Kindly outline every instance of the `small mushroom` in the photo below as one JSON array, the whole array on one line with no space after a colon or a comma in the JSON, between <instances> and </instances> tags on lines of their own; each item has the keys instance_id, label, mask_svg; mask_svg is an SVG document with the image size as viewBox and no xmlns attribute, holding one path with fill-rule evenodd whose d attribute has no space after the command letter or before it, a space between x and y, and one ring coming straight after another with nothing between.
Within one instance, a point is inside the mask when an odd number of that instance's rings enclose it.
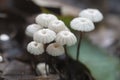
<instances>
[{"instance_id":1,"label":"small mushroom","mask_svg":"<svg viewBox=\"0 0 120 80\"><path fill-rule=\"evenodd\" d=\"M1 55L0 57L0 62L2 62L3 61L3 57Z\"/></svg>"},{"instance_id":2,"label":"small mushroom","mask_svg":"<svg viewBox=\"0 0 120 80\"><path fill-rule=\"evenodd\" d=\"M55 20L53 21L49 24L48 28L56 32L57 33L65 29L66 27L66 26L63 21L59 20Z\"/></svg>"},{"instance_id":3,"label":"small mushroom","mask_svg":"<svg viewBox=\"0 0 120 80\"><path fill-rule=\"evenodd\" d=\"M77 39L75 35L69 31L62 31L58 33L56 38L56 42L60 44L61 45L66 45L70 46L74 45L77 41Z\"/></svg>"},{"instance_id":4,"label":"small mushroom","mask_svg":"<svg viewBox=\"0 0 120 80\"><path fill-rule=\"evenodd\" d=\"M43 26L41 26L37 24L32 24L27 27L25 32L27 36L32 37L33 37L34 33L43 28L41 27Z\"/></svg>"},{"instance_id":5,"label":"small mushroom","mask_svg":"<svg viewBox=\"0 0 120 80\"><path fill-rule=\"evenodd\" d=\"M80 18L81 17L87 18L94 22L99 22L103 20L103 16L101 12L97 9L86 9L84 10L79 13Z\"/></svg>"},{"instance_id":6,"label":"small mushroom","mask_svg":"<svg viewBox=\"0 0 120 80\"><path fill-rule=\"evenodd\" d=\"M79 38L78 42L77 53L76 58L78 62L79 56L80 49L79 51L80 47L82 38L83 32L88 32L94 30L95 27L93 23L90 19L86 18L85 18L77 17L79 18L74 18L70 23L72 29L77 30L79 34L79 36L78 40Z\"/></svg>"},{"instance_id":7,"label":"small mushroom","mask_svg":"<svg viewBox=\"0 0 120 80\"><path fill-rule=\"evenodd\" d=\"M46 68L48 72L49 68L49 66L44 63L40 63L38 64L37 65L37 69L42 76L46 77L47 75Z\"/></svg>"},{"instance_id":8,"label":"small mushroom","mask_svg":"<svg viewBox=\"0 0 120 80\"><path fill-rule=\"evenodd\" d=\"M39 14L35 19L36 23L44 27L48 27L49 23L54 20L57 20L57 17L56 16L52 14L48 14L42 13L43 14Z\"/></svg>"},{"instance_id":9,"label":"small mushroom","mask_svg":"<svg viewBox=\"0 0 120 80\"><path fill-rule=\"evenodd\" d=\"M39 55L43 53L44 51L44 45L42 43L38 43L34 41L30 42L27 46L27 51L34 55Z\"/></svg>"},{"instance_id":10,"label":"small mushroom","mask_svg":"<svg viewBox=\"0 0 120 80\"><path fill-rule=\"evenodd\" d=\"M56 33L53 31L49 29L41 29L43 30L39 30L39 31L35 33L33 38L35 39L33 40L39 43L45 43L43 44L49 43L53 41L54 41L54 40L56 37Z\"/></svg>"},{"instance_id":11,"label":"small mushroom","mask_svg":"<svg viewBox=\"0 0 120 80\"><path fill-rule=\"evenodd\" d=\"M64 47L61 45L57 43L52 43L50 44L49 44L46 50L49 55L54 56L59 56L64 54L65 52Z\"/></svg>"},{"instance_id":12,"label":"small mushroom","mask_svg":"<svg viewBox=\"0 0 120 80\"><path fill-rule=\"evenodd\" d=\"M90 19L78 17L79 18L74 18L70 23L72 29L83 32L88 32L94 30L95 27L93 23Z\"/></svg>"}]
</instances>

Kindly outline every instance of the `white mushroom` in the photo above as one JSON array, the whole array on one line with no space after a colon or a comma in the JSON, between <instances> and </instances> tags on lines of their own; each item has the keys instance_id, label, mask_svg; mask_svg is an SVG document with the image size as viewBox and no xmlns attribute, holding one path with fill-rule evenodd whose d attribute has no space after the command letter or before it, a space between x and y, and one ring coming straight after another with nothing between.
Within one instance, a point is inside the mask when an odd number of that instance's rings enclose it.
<instances>
[{"instance_id":1,"label":"white mushroom","mask_svg":"<svg viewBox=\"0 0 120 80\"><path fill-rule=\"evenodd\" d=\"M40 30L34 34L34 37L33 35L34 41L35 41L39 43L45 43L43 44L49 43L53 41L54 41L54 40L56 37L56 33L53 31L49 29L44 29Z\"/></svg>"},{"instance_id":2,"label":"white mushroom","mask_svg":"<svg viewBox=\"0 0 120 80\"><path fill-rule=\"evenodd\" d=\"M48 27L50 29L56 32L57 33L65 29L66 27L66 26L63 21L59 20L54 20L53 22L52 20Z\"/></svg>"},{"instance_id":3,"label":"white mushroom","mask_svg":"<svg viewBox=\"0 0 120 80\"><path fill-rule=\"evenodd\" d=\"M88 32L94 30L95 27L93 23L90 19L84 18L83 18L77 17L79 18L74 18L70 23L72 29L83 32Z\"/></svg>"},{"instance_id":4,"label":"white mushroom","mask_svg":"<svg viewBox=\"0 0 120 80\"><path fill-rule=\"evenodd\" d=\"M25 32L27 36L32 37L33 37L34 33L43 28L39 25L35 24L32 24L27 27Z\"/></svg>"},{"instance_id":5,"label":"white mushroom","mask_svg":"<svg viewBox=\"0 0 120 80\"><path fill-rule=\"evenodd\" d=\"M60 44L61 45L66 45L70 46L75 44L77 41L77 39L75 35L69 31L62 31L58 33L56 38L56 42Z\"/></svg>"},{"instance_id":6,"label":"white mushroom","mask_svg":"<svg viewBox=\"0 0 120 80\"><path fill-rule=\"evenodd\" d=\"M0 62L2 62L3 61L3 57L1 55L0 57Z\"/></svg>"},{"instance_id":7,"label":"white mushroom","mask_svg":"<svg viewBox=\"0 0 120 80\"><path fill-rule=\"evenodd\" d=\"M57 20L57 17L55 15L42 13L43 14L39 14L36 18L35 20L37 24L38 24L44 27L48 27L49 23L54 20Z\"/></svg>"},{"instance_id":8,"label":"white mushroom","mask_svg":"<svg viewBox=\"0 0 120 80\"><path fill-rule=\"evenodd\" d=\"M86 9L82 11L79 13L79 16L87 18L93 21L94 22L99 22L103 20L103 16L101 12L97 9Z\"/></svg>"},{"instance_id":9,"label":"white mushroom","mask_svg":"<svg viewBox=\"0 0 120 80\"><path fill-rule=\"evenodd\" d=\"M61 45L57 43L52 43L48 45L47 49L47 53L50 55L55 56L59 56L64 54L65 52L64 47Z\"/></svg>"},{"instance_id":10,"label":"white mushroom","mask_svg":"<svg viewBox=\"0 0 120 80\"><path fill-rule=\"evenodd\" d=\"M40 63L38 64L37 65L37 69L40 73L42 76L46 77L47 75L46 68L48 72L49 68L49 66L44 63Z\"/></svg>"},{"instance_id":11,"label":"white mushroom","mask_svg":"<svg viewBox=\"0 0 120 80\"><path fill-rule=\"evenodd\" d=\"M38 43L34 41L30 42L27 46L27 51L32 54L35 55L39 55L43 53L44 51L44 45L42 43Z\"/></svg>"}]
</instances>

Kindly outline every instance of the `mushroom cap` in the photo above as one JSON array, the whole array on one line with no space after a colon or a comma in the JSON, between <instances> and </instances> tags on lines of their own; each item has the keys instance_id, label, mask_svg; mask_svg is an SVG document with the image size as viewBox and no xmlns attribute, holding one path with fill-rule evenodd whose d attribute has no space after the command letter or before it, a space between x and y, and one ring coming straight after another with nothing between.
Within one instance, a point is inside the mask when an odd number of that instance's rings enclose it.
<instances>
[{"instance_id":1,"label":"mushroom cap","mask_svg":"<svg viewBox=\"0 0 120 80\"><path fill-rule=\"evenodd\" d=\"M79 13L79 16L87 18L93 21L94 22L99 22L103 20L103 16L101 12L97 9L86 9L82 11Z\"/></svg>"},{"instance_id":2,"label":"mushroom cap","mask_svg":"<svg viewBox=\"0 0 120 80\"><path fill-rule=\"evenodd\" d=\"M43 28L39 25L36 24L32 24L28 26L27 27L25 31L26 35L30 37L33 37L34 33Z\"/></svg>"},{"instance_id":3,"label":"mushroom cap","mask_svg":"<svg viewBox=\"0 0 120 80\"><path fill-rule=\"evenodd\" d=\"M59 20L53 20L55 21L51 21L51 22L48 26L48 28L56 32L57 33L65 29L66 27L66 26L63 21Z\"/></svg>"},{"instance_id":4,"label":"mushroom cap","mask_svg":"<svg viewBox=\"0 0 120 80\"><path fill-rule=\"evenodd\" d=\"M34 37L33 35L34 41L35 41L39 43L45 43L43 44L49 43L53 41L54 41L54 40L56 37L56 33L53 31L49 29L42 29L38 31L34 34Z\"/></svg>"},{"instance_id":5,"label":"mushroom cap","mask_svg":"<svg viewBox=\"0 0 120 80\"><path fill-rule=\"evenodd\" d=\"M65 52L64 47L61 45L57 43L52 43L48 45L47 49L47 53L52 56L59 56L64 54Z\"/></svg>"},{"instance_id":6,"label":"mushroom cap","mask_svg":"<svg viewBox=\"0 0 120 80\"><path fill-rule=\"evenodd\" d=\"M69 31L62 31L58 33L56 37L56 42L60 44L61 45L66 45L70 46L74 45L77 41L77 39L75 35Z\"/></svg>"},{"instance_id":7,"label":"mushroom cap","mask_svg":"<svg viewBox=\"0 0 120 80\"><path fill-rule=\"evenodd\" d=\"M93 23L90 19L78 17L79 18L74 18L70 23L71 28L78 31L84 32L88 32L94 30L95 27Z\"/></svg>"},{"instance_id":8,"label":"mushroom cap","mask_svg":"<svg viewBox=\"0 0 120 80\"><path fill-rule=\"evenodd\" d=\"M34 41L30 42L27 46L27 51L32 54L35 55L39 55L44 53L44 45L42 43L38 43Z\"/></svg>"},{"instance_id":9,"label":"mushroom cap","mask_svg":"<svg viewBox=\"0 0 120 80\"><path fill-rule=\"evenodd\" d=\"M1 55L0 57L0 62L2 62L3 61L3 57Z\"/></svg>"},{"instance_id":10,"label":"mushroom cap","mask_svg":"<svg viewBox=\"0 0 120 80\"><path fill-rule=\"evenodd\" d=\"M46 70L46 68L47 66L47 72L49 70L49 66L47 64L46 67L45 68L45 63L39 63L38 65L37 63L37 68L39 72L40 72L42 76L46 76L46 72L47 74Z\"/></svg>"},{"instance_id":11,"label":"mushroom cap","mask_svg":"<svg viewBox=\"0 0 120 80\"><path fill-rule=\"evenodd\" d=\"M6 41L10 40L10 36L6 34L1 34L0 37L1 42L2 41Z\"/></svg>"},{"instance_id":12,"label":"mushroom cap","mask_svg":"<svg viewBox=\"0 0 120 80\"><path fill-rule=\"evenodd\" d=\"M43 14L39 14L35 19L36 23L44 27L48 27L49 23L54 20L57 20L57 17L55 15L42 13Z\"/></svg>"}]
</instances>

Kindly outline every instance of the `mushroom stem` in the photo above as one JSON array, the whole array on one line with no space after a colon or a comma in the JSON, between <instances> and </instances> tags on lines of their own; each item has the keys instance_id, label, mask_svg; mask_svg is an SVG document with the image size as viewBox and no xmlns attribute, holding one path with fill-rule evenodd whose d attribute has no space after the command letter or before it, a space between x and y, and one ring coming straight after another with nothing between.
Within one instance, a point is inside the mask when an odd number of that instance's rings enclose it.
<instances>
[{"instance_id":1,"label":"mushroom stem","mask_svg":"<svg viewBox=\"0 0 120 80\"><path fill-rule=\"evenodd\" d=\"M66 59L68 63L68 55L66 45L64 45L65 51Z\"/></svg>"},{"instance_id":2,"label":"mushroom stem","mask_svg":"<svg viewBox=\"0 0 120 80\"><path fill-rule=\"evenodd\" d=\"M65 50L66 60L66 67L67 71L66 69L67 73L71 73L71 70L69 65L70 63L68 54L66 45L64 46ZM72 75L71 74L68 75L69 77L70 80Z\"/></svg>"},{"instance_id":3,"label":"mushroom stem","mask_svg":"<svg viewBox=\"0 0 120 80\"><path fill-rule=\"evenodd\" d=\"M65 54L67 57L67 52L66 45L64 45L65 50Z\"/></svg>"},{"instance_id":4,"label":"mushroom stem","mask_svg":"<svg viewBox=\"0 0 120 80\"><path fill-rule=\"evenodd\" d=\"M67 50L66 45L64 45L66 58L66 66L69 72L69 60Z\"/></svg>"},{"instance_id":5,"label":"mushroom stem","mask_svg":"<svg viewBox=\"0 0 120 80\"><path fill-rule=\"evenodd\" d=\"M32 54L30 54L29 57L31 58L31 62L30 62L32 70L33 70L35 75L37 76L38 75L36 71L36 65L34 61L35 58L34 58Z\"/></svg>"},{"instance_id":6,"label":"mushroom stem","mask_svg":"<svg viewBox=\"0 0 120 80\"><path fill-rule=\"evenodd\" d=\"M45 56L45 67L46 75L48 76L47 64L47 56Z\"/></svg>"},{"instance_id":7,"label":"mushroom stem","mask_svg":"<svg viewBox=\"0 0 120 80\"><path fill-rule=\"evenodd\" d=\"M45 55L45 67L46 75L48 76L47 64L47 59L48 61L47 55ZM47 44L45 44L45 54L47 54L46 50L47 46L46 48Z\"/></svg>"},{"instance_id":8,"label":"mushroom stem","mask_svg":"<svg viewBox=\"0 0 120 80\"><path fill-rule=\"evenodd\" d=\"M84 33L80 32L79 31L78 43L77 52L76 58L77 62L79 59L80 51L80 47L82 39L82 34Z\"/></svg>"},{"instance_id":9,"label":"mushroom stem","mask_svg":"<svg viewBox=\"0 0 120 80\"><path fill-rule=\"evenodd\" d=\"M36 67L33 61L31 59L31 63L32 69L33 70L35 75L37 76L38 75L36 71Z\"/></svg>"},{"instance_id":10,"label":"mushroom stem","mask_svg":"<svg viewBox=\"0 0 120 80\"><path fill-rule=\"evenodd\" d=\"M66 58L66 64L68 68L69 62L68 54L67 50L66 45L64 45Z\"/></svg>"}]
</instances>

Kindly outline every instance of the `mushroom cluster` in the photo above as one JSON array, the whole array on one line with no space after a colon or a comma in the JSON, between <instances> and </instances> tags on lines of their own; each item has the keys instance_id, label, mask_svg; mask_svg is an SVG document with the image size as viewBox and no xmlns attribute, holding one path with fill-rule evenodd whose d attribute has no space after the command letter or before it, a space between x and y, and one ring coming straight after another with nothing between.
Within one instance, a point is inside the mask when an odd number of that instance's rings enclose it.
<instances>
[{"instance_id":1,"label":"mushroom cluster","mask_svg":"<svg viewBox=\"0 0 120 80\"><path fill-rule=\"evenodd\" d=\"M48 14L44 13L38 15L35 19L35 22L37 23L32 24L27 27L25 32L27 36L34 38L32 39L34 40L29 43L28 43L27 47L27 51L32 54L35 55L47 54L54 57L64 55L66 55L66 61L68 61L68 57L67 53L66 46L70 46L74 45L78 41L77 55L76 56L76 60L78 61L79 59L80 45L82 38L83 31L84 32L89 32L95 29L94 23L98 23L99 22L103 19L103 15L102 14L99 10L95 9L85 9L79 13L79 17L73 19L70 23L71 28L77 31L80 35L78 36L78 40L74 34L69 30L63 21L59 20L56 16L52 14ZM46 62L44 63L39 63L37 66L37 67L42 75L46 76L48 70L49 65L46 64Z\"/></svg>"},{"instance_id":2,"label":"mushroom cluster","mask_svg":"<svg viewBox=\"0 0 120 80\"><path fill-rule=\"evenodd\" d=\"M43 14L39 14L35 19L35 22L37 23L32 24L27 27L25 32L27 36L32 37L33 37L33 41L28 44L27 49L28 52L34 55L39 55L45 53L43 52L47 52L49 55L54 56L59 56L64 54L65 53L64 49L64 45L70 46L75 44L77 41L76 36L71 32L70 31L64 23L63 21L59 20L56 16L52 14L48 14L42 13ZM47 45L46 49L44 46L46 46Z\"/></svg>"},{"instance_id":3,"label":"mushroom cluster","mask_svg":"<svg viewBox=\"0 0 120 80\"><path fill-rule=\"evenodd\" d=\"M66 46L70 46L74 45L77 41L77 39L75 35L71 32L70 31L64 23L64 22L58 19L55 15L42 13L43 14L39 14L35 19L35 22L37 23L32 24L27 27L25 32L27 36L34 38L32 39L34 40L29 43L28 42L27 49L27 50L30 54L39 56L39 55L43 54L47 54L54 57L63 55L67 55L66 48ZM37 64L37 68L38 70L41 74L41 75L45 76L49 73L47 69L48 69L49 65L47 65L47 58L45 55L45 61L46 59L45 63L41 63Z\"/></svg>"}]
</instances>

